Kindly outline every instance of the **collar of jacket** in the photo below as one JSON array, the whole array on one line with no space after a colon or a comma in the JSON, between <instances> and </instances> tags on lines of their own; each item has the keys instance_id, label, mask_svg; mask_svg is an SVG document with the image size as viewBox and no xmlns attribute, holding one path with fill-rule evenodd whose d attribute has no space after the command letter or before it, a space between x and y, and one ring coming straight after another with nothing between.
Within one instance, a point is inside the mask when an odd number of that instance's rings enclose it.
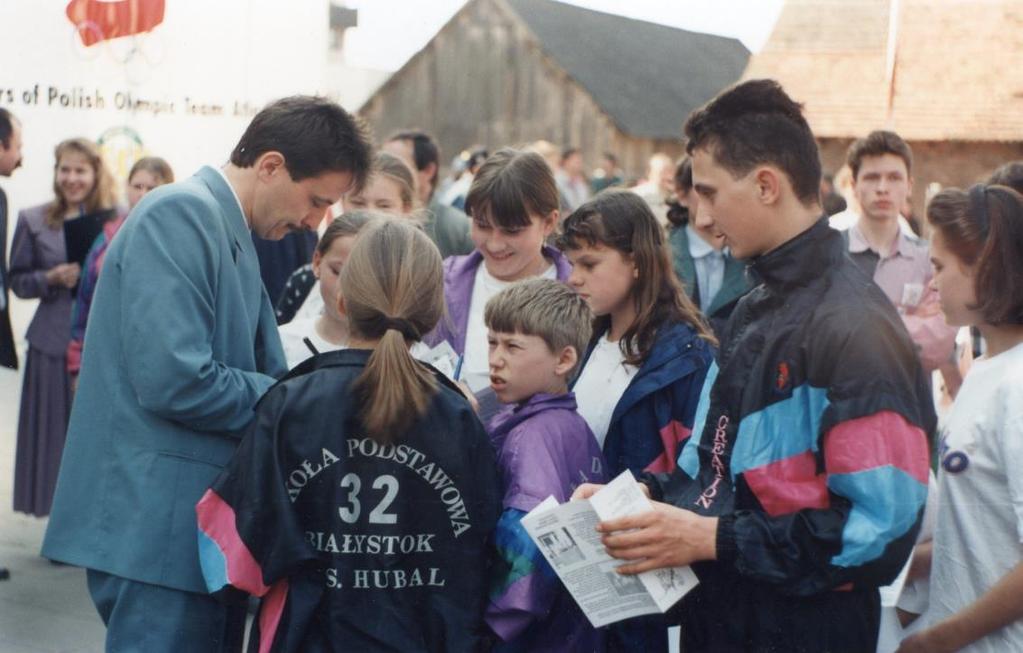
<instances>
[{"instance_id":1,"label":"collar of jacket","mask_svg":"<svg viewBox=\"0 0 1023 653\"><path fill-rule=\"evenodd\" d=\"M251 242L251 234L247 220L239 205L239 199L222 174L210 166L203 166L196 174L208 187L216 200L223 209L232 235L238 248L242 249L251 249L255 257L255 249ZM248 248L242 243L248 243Z\"/></svg>"},{"instance_id":2,"label":"collar of jacket","mask_svg":"<svg viewBox=\"0 0 1023 653\"><path fill-rule=\"evenodd\" d=\"M822 218L811 227L774 250L752 260L751 268L757 279L770 288L805 285L820 277L822 273L845 255L845 245L840 233L830 228L827 218Z\"/></svg>"},{"instance_id":3,"label":"collar of jacket","mask_svg":"<svg viewBox=\"0 0 1023 653\"><path fill-rule=\"evenodd\" d=\"M465 331L467 326L475 276L478 268L483 262L483 257L477 248L467 255L449 257L445 262L444 294L447 301L447 319L452 327L451 346L460 355L464 353L465 345ZM567 257L554 248L544 245L542 249L543 255L555 265L557 279L563 282L567 281L572 269Z\"/></svg>"},{"instance_id":4,"label":"collar of jacket","mask_svg":"<svg viewBox=\"0 0 1023 653\"><path fill-rule=\"evenodd\" d=\"M689 354L702 351L710 346L708 342L698 337L691 327L682 323L674 323L662 326L658 331L649 355L640 367L615 407L610 423L613 425L622 415L644 397L689 375L697 369L698 357ZM602 334L598 334L591 342L580 368L584 367L594 349L595 344Z\"/></svg>"},{"instance_id":5,"label":"collar of jacket","mask_svg":"<svg viewBox=\"0 0 1023 653\"><path fill-rule=\"evenodd\" d=\"M538 393L523 402L503 408L491 421L488 430L495 448L499 448L506 435L522 422L544 411L554 409L562 409L570 411L577 411L577 404L574 393L570 391L560 394Z\"/></svg>"},{"instance_id":6,"label":"collar of jacket","mask_svg":"<svg viewBox=\"0 0 1023 653\"><path fill-rule=\"evenodd\" d=\"M691 327L682 323L674 323L663 326L659 329L649 355L637 372L616 406L609 423L614 424L627 411L645 397L662 388L666 387L691 374L697 369L699 357L691 354L704 350L710 346L708 342L698 337Z\"/></svg>"},{"instance_id":7,"label":"collar of jacket","mask_svg":"<svg viewBox=\"0 0 1023 653\"><path fill-rule=\"evenodd\" d=\"M720 309L733 303L753 287L752 279L747 273L747 263L726 253L724 274L721 287L708 306L699 301L698 306L707 317L713 317ZM689 250L689 239L685 225L673 227L669 237L675 265L687 296L696 303L696 292L697 282L695 264Z\"/></svg>"},{"instance_id":8,"label":"collar of jacket","mask_svg":"<svg viewBox=\"0 0 1023 653\"><path fill-rule=\"evenodd\" d=\"M321 353L310 357L293 368L280 378L272 388L285 382L321 369L333 367L343 367L364 368L368 362L374 350L366 349L347 348ZM463 391L433 366L421 361L416 361L416 363L425 367L431 372L437 381L437 386L446 386L463 397ZM269 394L269 390L259 399L260 403ZM468 408L468 402L466 398L466 405Z\"/></svg>"}]
</instances>

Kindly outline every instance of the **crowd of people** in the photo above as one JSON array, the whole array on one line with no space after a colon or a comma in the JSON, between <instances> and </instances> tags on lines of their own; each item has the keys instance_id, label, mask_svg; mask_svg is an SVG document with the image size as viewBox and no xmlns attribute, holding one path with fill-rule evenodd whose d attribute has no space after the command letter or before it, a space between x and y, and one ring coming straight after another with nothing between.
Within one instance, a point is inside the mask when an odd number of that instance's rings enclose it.
<instances>
[{"instance_id":1,"label":"crowd of people","mask_svg":"<svg viewBox=\"0 0 1023 653\"><path fill-rule=\"evenodd\" d=\"M816 141L798 105L772 80L752 80L727 89L687 118L682 159L653 156L645 182L628 189L612 153L588 177L580 150L545 143L471 151L459 179L443 188L438 145L424 131L400 130L375 147L365 125L329 100L299 95L271 103L255 116L226 162L178 182L166 160L146 156L131 168L123 207L95 143L72 138L55 147L53 199L19 212L9 261L0 255L0 363L19 365L7 313L7 291L40 301L28 330L18 430L14 509L50 519L41 553L54 562L82 566L111 651L237 651L247 635L252 651L669 651L669 627L679 625L681 651L1023 651L1023 476L1023 304L1023 163L1008 163L971 189L942 189L925 207L927 241L905 220L914 167L910 145L890 130L868 133L849 147L850 203L838 203L824 183ZM545 498L584 500L627 470L653 502L651 511L598 524L596 533L623 575L691 564L700 583L669 612L593 628L521 523ZM22 130L17 117L0 108L0 176L20 166ZM880 590L899 579L905 589L883 605ZM942 391L955 403L940 418L935 406ZM246 634L249 596L260 599ZM6 198L0 191L0 226L6 234ZM849 221L836 231L830 213Z\"/></svg>"}]
</instances>

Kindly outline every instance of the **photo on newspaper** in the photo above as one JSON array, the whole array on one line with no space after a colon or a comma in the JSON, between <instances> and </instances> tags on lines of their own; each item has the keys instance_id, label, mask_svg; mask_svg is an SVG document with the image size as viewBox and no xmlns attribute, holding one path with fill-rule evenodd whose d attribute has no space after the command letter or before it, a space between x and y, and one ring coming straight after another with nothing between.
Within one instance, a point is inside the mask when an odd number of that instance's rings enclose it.
<instances>
[{"instance_id":1,"label":"photo on newspaper","mask_svg":"<svg viewBox=\"0 0 1023 653\"><path fill-rule=\"evenodd\" d=\"M689 566L653 570L632 576L619 575L615 569L623 563L607 555L596 529L598 522L646 512L653 507L630 472L625 471L589 499L558 504L554 497L549 497L523 518L522 525L595 628L641 615L665 612L699 583Z\"/></svg>"}]
</instances>

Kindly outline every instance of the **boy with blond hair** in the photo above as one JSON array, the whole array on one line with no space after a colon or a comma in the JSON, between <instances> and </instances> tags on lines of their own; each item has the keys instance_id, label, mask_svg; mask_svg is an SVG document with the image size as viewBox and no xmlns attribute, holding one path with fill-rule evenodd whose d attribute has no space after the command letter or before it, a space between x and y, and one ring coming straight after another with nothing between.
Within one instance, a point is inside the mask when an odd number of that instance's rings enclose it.
<instances>
[{"instance_id":1,"label":"boy with blond hair","mask_svg":"<svg viewBox=\"0 0 1023 653\"><path fill-rule=\"evenodd\" d=\"M592 314L584 300L567 286L551 279L535 278L513 284L487 302L484 318L488 330L490 386L505 406L491 421L487 428L497 454L503 489L503 512L494 535L498 557L485 620L500 640L494 650L567 651L603 650L601 634L592 628L521 525L522 517L550 495L564 502L579 484L605 480L603 456L592 432L577 411L574 394L568 390L591 335Z\"/></svg>"}]
</instances>

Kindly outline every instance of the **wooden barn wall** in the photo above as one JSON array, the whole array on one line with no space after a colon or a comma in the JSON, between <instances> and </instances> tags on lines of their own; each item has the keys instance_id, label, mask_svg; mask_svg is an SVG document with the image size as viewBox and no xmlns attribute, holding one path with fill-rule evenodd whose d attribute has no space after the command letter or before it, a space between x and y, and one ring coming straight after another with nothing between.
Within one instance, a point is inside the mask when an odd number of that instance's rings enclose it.
<instances>
[{"instance_id":1,"label":"wooden barn wall","mask_svg":"<svg viewBox=\"0 0 1023 653\"><path fill-rule=\"evenodd\" d=\"M588 170L597 165L601 152L610 150L618 156L628 175L642 177L650 155L659 150L676 156L682 150L678 142L631 138L623 134L578 84L533 44L526 29L493 0L471 3L363 107L361 114L370 122L379 140L399 128L419 127L433 134L440 144L445 166L459 151L479 144L493 149L506 145L521 145L543 138L561 147L571 145L582 150Z\"/></svg>"}]
</instances>

